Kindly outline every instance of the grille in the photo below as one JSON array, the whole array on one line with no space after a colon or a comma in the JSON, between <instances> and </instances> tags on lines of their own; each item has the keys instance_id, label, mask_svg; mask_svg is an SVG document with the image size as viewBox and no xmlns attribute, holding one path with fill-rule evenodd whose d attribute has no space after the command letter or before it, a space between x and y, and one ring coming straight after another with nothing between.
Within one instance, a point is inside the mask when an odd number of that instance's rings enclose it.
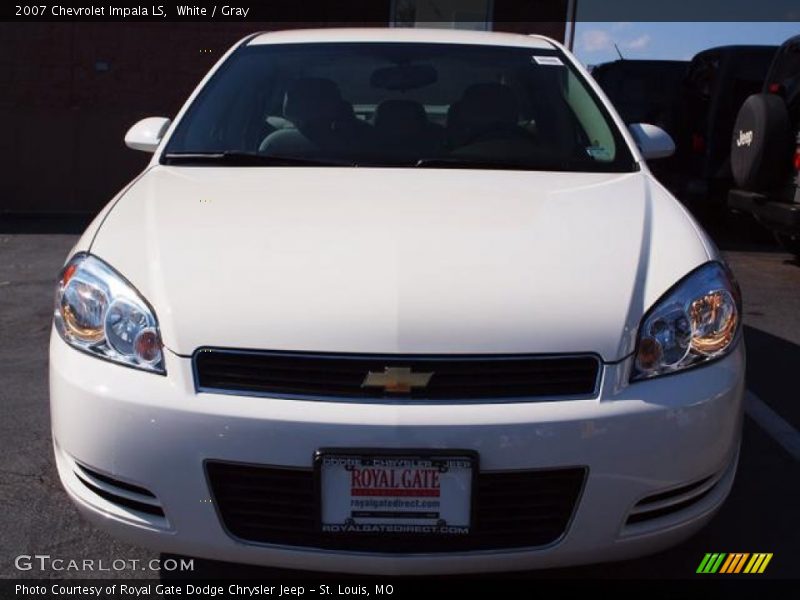
<instances>
[{"instance_id":1,"label":"grille","mask_svg":"<svg viewBox=\"0 0 800 600\"><path fill-rule=\"evenodd\" d=\"M585 397L595 393L600 369L599 360L594 356L551 357L510 355L474 356L429 356L331 355L300 353L257 352L204 349L195 353L194 364L197 386L200 391L219 391L249 394L265 394L293 397L319 397L357 399L479 400L570 396ZM387 368L408 369L413 373L434 373L425 387L404 392L387 392L379 387L361 387L368 373L383 374Z\"/></svg>"},{"instance_id":2,"label":"grille","mask_svg":"<svg viewBox=\"0 0 800 600\"><path fill-rule=\"evenodd\" d=\"M329 534L321 532L318 520L319 507L313 470L280 468L206 461L206 469L211 489L221 520L230 534L242 540L258 543L345 550L391 553L440 552L544 546L556 541L564 534L576 507L586 474L586 469L582 467L549 470L479 473L473 509L474 518L470 534L461 536L431 537L413 535L371 534Z\"/></svg>"}]
</instances>

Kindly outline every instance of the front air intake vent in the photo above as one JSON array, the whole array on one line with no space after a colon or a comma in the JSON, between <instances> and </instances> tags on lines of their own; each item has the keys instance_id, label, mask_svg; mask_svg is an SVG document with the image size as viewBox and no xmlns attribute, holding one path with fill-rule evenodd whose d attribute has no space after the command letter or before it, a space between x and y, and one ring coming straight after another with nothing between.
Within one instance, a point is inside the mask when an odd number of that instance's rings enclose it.
<instances>
[{"instance_id":1,"label":"front air intake vent","mask_svg":"<svg viewBox=\"0 0 800 600\"><path fill-rule=\"evenodd\" d=\"M110 502L127 509L155 516L164 517L164 512L156 496L150 491L138 486L118 480L107 475L102 474L81 464L76 463L74 472L81 483L98 496Z\"/></svg>"},{"instance_id":2,"label":"front air intake vent","mask_svg":"<svg viewBox=\"0 0 800 600\"><path fill-rule=\"evenodd\" d=\"M632 510L625 525L633 525L649 521L681 511L694 505L708 495L714 488L719 478L710 476L695 482L669 490L648 496L637 503Z\"/></svg>"}]
</instances>

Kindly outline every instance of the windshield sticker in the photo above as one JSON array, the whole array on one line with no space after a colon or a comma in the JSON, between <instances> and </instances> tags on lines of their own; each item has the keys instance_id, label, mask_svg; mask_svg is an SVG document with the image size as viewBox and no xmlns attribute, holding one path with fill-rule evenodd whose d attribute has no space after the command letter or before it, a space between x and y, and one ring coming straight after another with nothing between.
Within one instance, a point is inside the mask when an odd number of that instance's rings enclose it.
<instances>
[{"instance_id":1,"label":"windshield sticker","mask_svg":"<svg viewBox=\"0 0 800 600\"><path fill-rule=\"evenodd\" d=\"M611 155L609 151L605 147L601 146L590 146L586 148L587 154L591 157L596 160L603 161L611 161Z\"/></svg>"},{"instance_id":2,"label":"windshield sticker","mask_svg":"<svg viewBox=\"0 0 800 600\"><path fill-rule=\"evenodd\" d=\"M531 56L534 62L539 65L563 66L562 62L558 57L554 56Z\"/></svg>"}]
</instances>

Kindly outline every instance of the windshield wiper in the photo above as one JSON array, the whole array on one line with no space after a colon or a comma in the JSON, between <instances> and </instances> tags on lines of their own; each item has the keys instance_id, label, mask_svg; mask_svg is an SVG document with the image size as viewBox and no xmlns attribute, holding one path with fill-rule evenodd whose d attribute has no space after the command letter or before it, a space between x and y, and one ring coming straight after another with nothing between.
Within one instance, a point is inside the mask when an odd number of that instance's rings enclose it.
<instances>
[{"instance_id":1,"label":"windshield wiper","mask_svg":"<svg viewBox=\"0 0 800 600\"><path fill-rule=\"evenodd\" d=\"M194 164L201 165L216 164L230 166L337 166L354 167L358 165L352 161L331 159L319 159L299 157L269 155L251 152L233 151L225 151L223 152L184 152L168 153L164 155L165 164Z\"/></svg>"},{"instance_id":2,"label":"windshield wiper","mask_svg":"<svg viewBox=\"0 0 800 600\"><path fill-rule=\"evenodd\" d=\"M214 165L237 166L302 166L311 167L318 166L357 167L365 164L346 159L312 158L274 155L240 151L226 151L222 152L185 152L165 153L163 163L173 165ZM396 167L409 166L420 168L502 169L509 170L553 170L562 171L575 169L575 165L570 165L567 161L527 162L476 157L454 157L441 157L421 158L410 164L389 164L375 163L368 166Z\"/></svg>"},{"instance_id":3,"label":"windshield wiper","mask_svg":"<svg viewBox=\"0 0 800 600\"><path fill-rule=\"evenodd\" d=\"M433 158L422 158L413 163L416 168L452 168L475 169L496 169L536 171L559 170L571 170L571 166L565 161L538 162L534 163L518 161L507 161L495 159L463 157L437 157Z\"/></svg>"}]
</instances>

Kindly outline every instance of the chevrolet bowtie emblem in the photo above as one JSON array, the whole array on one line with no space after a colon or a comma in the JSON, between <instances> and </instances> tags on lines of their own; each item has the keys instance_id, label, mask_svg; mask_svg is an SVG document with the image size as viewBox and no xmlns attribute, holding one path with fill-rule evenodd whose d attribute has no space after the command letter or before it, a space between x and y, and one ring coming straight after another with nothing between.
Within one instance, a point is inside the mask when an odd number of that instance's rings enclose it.
<instances>
[{"instance_id":1,"label":"chevrolet bowtie emblem","mask_svg":"<svg viewBox=\"0 0 800 600\"><path fill-rule=\"evenodd\" d=\"M403 367L386 367L383 372L368 372L363 382L361 387L383 387L385 392L400 393L408 393L414 388L423 388L427 386L434 373L432 372L423 373L419 372L413 372L411 368Z\"/></svg>"}]
</instances>

